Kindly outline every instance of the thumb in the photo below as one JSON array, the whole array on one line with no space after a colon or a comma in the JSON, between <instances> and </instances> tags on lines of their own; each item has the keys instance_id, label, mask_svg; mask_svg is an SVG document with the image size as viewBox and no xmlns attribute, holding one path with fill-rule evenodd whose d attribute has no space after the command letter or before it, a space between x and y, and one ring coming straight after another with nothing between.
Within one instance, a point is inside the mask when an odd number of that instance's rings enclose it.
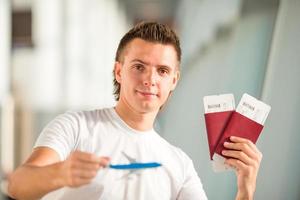
<instances>
[{"instance_id":1,"label":"thumb","mask_svg":"<svg viewBox=\"0 0 300 200\"><path fill-rule=\"evenodd\" d=\"M100 159L100 166L106 167L109 163L110 162L110 158L108 157L102 156L104 157L100 157L101 161Z\"/></svg>"}]
</instances>

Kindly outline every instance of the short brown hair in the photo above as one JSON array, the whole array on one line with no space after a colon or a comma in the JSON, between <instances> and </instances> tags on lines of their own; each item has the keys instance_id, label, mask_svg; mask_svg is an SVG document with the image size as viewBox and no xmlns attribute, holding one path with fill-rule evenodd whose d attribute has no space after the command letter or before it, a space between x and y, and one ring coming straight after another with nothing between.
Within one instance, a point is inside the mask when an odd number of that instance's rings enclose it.
<instances>
[{"instance_id":1,"label":"short brown hair","mask_svg":"<svg viewBox=\"0 0 300 200\"><path fill-rule=\"evenodd\" d=\"M117 62L122 62L122 54L124 50L130 41L131 42L133 39L138 38L143 39L143 40L155 43L159 43L168 45L169 44L173 46L174 47L177 54L177 58L180 64L181 58L181 52L180 43L179 39L177 35L171 28L166 25L160 23L154 22L141 22L137 24L134 27L126 33L120 41L119 45L118 46L115 58L116 63ZM120 91L121 87L119 83L117 81L115 77L115 72L113 72L114 80L113 79L114 89L113 93L114 95L116 100L118 101L120 96Z\"/></svg>"}]
</instances>

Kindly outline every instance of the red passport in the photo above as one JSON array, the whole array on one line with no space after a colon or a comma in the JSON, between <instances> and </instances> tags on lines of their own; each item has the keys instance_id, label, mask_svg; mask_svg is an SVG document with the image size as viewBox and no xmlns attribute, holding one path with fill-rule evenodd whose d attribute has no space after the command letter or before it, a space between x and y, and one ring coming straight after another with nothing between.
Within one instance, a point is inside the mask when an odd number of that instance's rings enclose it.
<instances>
[{"instance_id":1,"label":"red passport","mask_svg":"<svg viewBox=\"0 0 300 200\"><path fill-rule=\"evenodd\" d=\"M224 144L225 141L230 141L230 136L235 136L244 138L248 139L255 144L263 128L263 125L270 111L271 107L264 103L245 93L242 97L235 111L234 108L234 98L232 94L216 95L206 96L203 98L204 104L206 129L208 138L208 142L210 154L210 159L213 160L213 168L215 172L222 171L228 169L224 162L226 160L222 154L222 150L225 149Z\"/></svg>"},{"instance_id":2,"label":"red passport","mask_svg":"<svg viewBox=\"0 0 300 200\"><path fill-rule=\"evenodd\" d=\"M205 116L206 129L208 140L210 155L210 159L213 160L213 155L215 151L219 141L230 119L232 114L235 111L226 111L222 112L207 113L203 116Z\"/></svg>"},{"instance_id":3,"label":"red passport","mask_svg":"<svg viewBox=\"0 0 300 200\"><path fill-rule=\"evenodd\" d=\"M215 149L215 153L217 153L222 156L222 151L225 147L223 145L225 141L230 141L229 138L231 136L236 136L248 139L252 141L255 144L264 126L244 116L239 113L234 111L229 121L228 122L226 127L218 142L217 146Z\"/></svg>"}]
</instances>

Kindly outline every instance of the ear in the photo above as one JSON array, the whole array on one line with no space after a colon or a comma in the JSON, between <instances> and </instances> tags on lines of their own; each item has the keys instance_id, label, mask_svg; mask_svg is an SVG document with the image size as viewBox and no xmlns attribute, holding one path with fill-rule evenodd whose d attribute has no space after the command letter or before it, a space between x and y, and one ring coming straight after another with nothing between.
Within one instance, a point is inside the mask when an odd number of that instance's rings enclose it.
<instances>
[{"instance_id":1,"label":"ear","mask_svg":"<svg viewBox=\"0 0 300 200\"><path fill-rule=\"evenodd\" d=\"M176 71L173 78L172 83L173 83L171 87L171 91L173 91L175 89L180 78L180 72L181 71L177 70Z\"/></svg>"},{"instance_id":2,"label":"ear","mask_svg":"<svg viewBox=\"0 0 300 200\"><path fill-rule=\"evenodd\" d=\"M122 64L120 62L116 61L114 65L114 74L115 78L119 84L121 81L121 76Z\"/></svg>"}]
</instances>

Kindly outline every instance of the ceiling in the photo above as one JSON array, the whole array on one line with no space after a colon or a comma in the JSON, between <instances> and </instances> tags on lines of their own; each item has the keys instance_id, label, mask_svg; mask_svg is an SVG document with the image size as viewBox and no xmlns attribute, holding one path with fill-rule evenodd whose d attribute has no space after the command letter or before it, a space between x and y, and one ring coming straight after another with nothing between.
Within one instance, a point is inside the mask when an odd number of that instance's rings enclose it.
<instances>
[{"instance_id":1,"label":"ceiling","mask_svg":"<svg viewBox=\"0 0 300 200\"><path fill-rule=\"evenodd\" d=\"M133 23L143 20L154 20L159 21L165 23L172 24L174 20L175 14L178 4L179 0L119 0L119 2L123 7L124 5L125 12L129 20Z\"/></svg>"},{"instance_id":2,"label":"ceiling","mask_svg":"<svg viewBox=\"0 0 300 200\"><path fill-rule=\"evenodd\" d=\"M180 0L115 0L120 4L121 8L124 8L129 23L135 23L142 20L153 20L168 24L173 26L175 15ZM32 0L12 0L12 8L15 10L23 10L30 9L34 1Z\"/></svg>"}]
</instances>

